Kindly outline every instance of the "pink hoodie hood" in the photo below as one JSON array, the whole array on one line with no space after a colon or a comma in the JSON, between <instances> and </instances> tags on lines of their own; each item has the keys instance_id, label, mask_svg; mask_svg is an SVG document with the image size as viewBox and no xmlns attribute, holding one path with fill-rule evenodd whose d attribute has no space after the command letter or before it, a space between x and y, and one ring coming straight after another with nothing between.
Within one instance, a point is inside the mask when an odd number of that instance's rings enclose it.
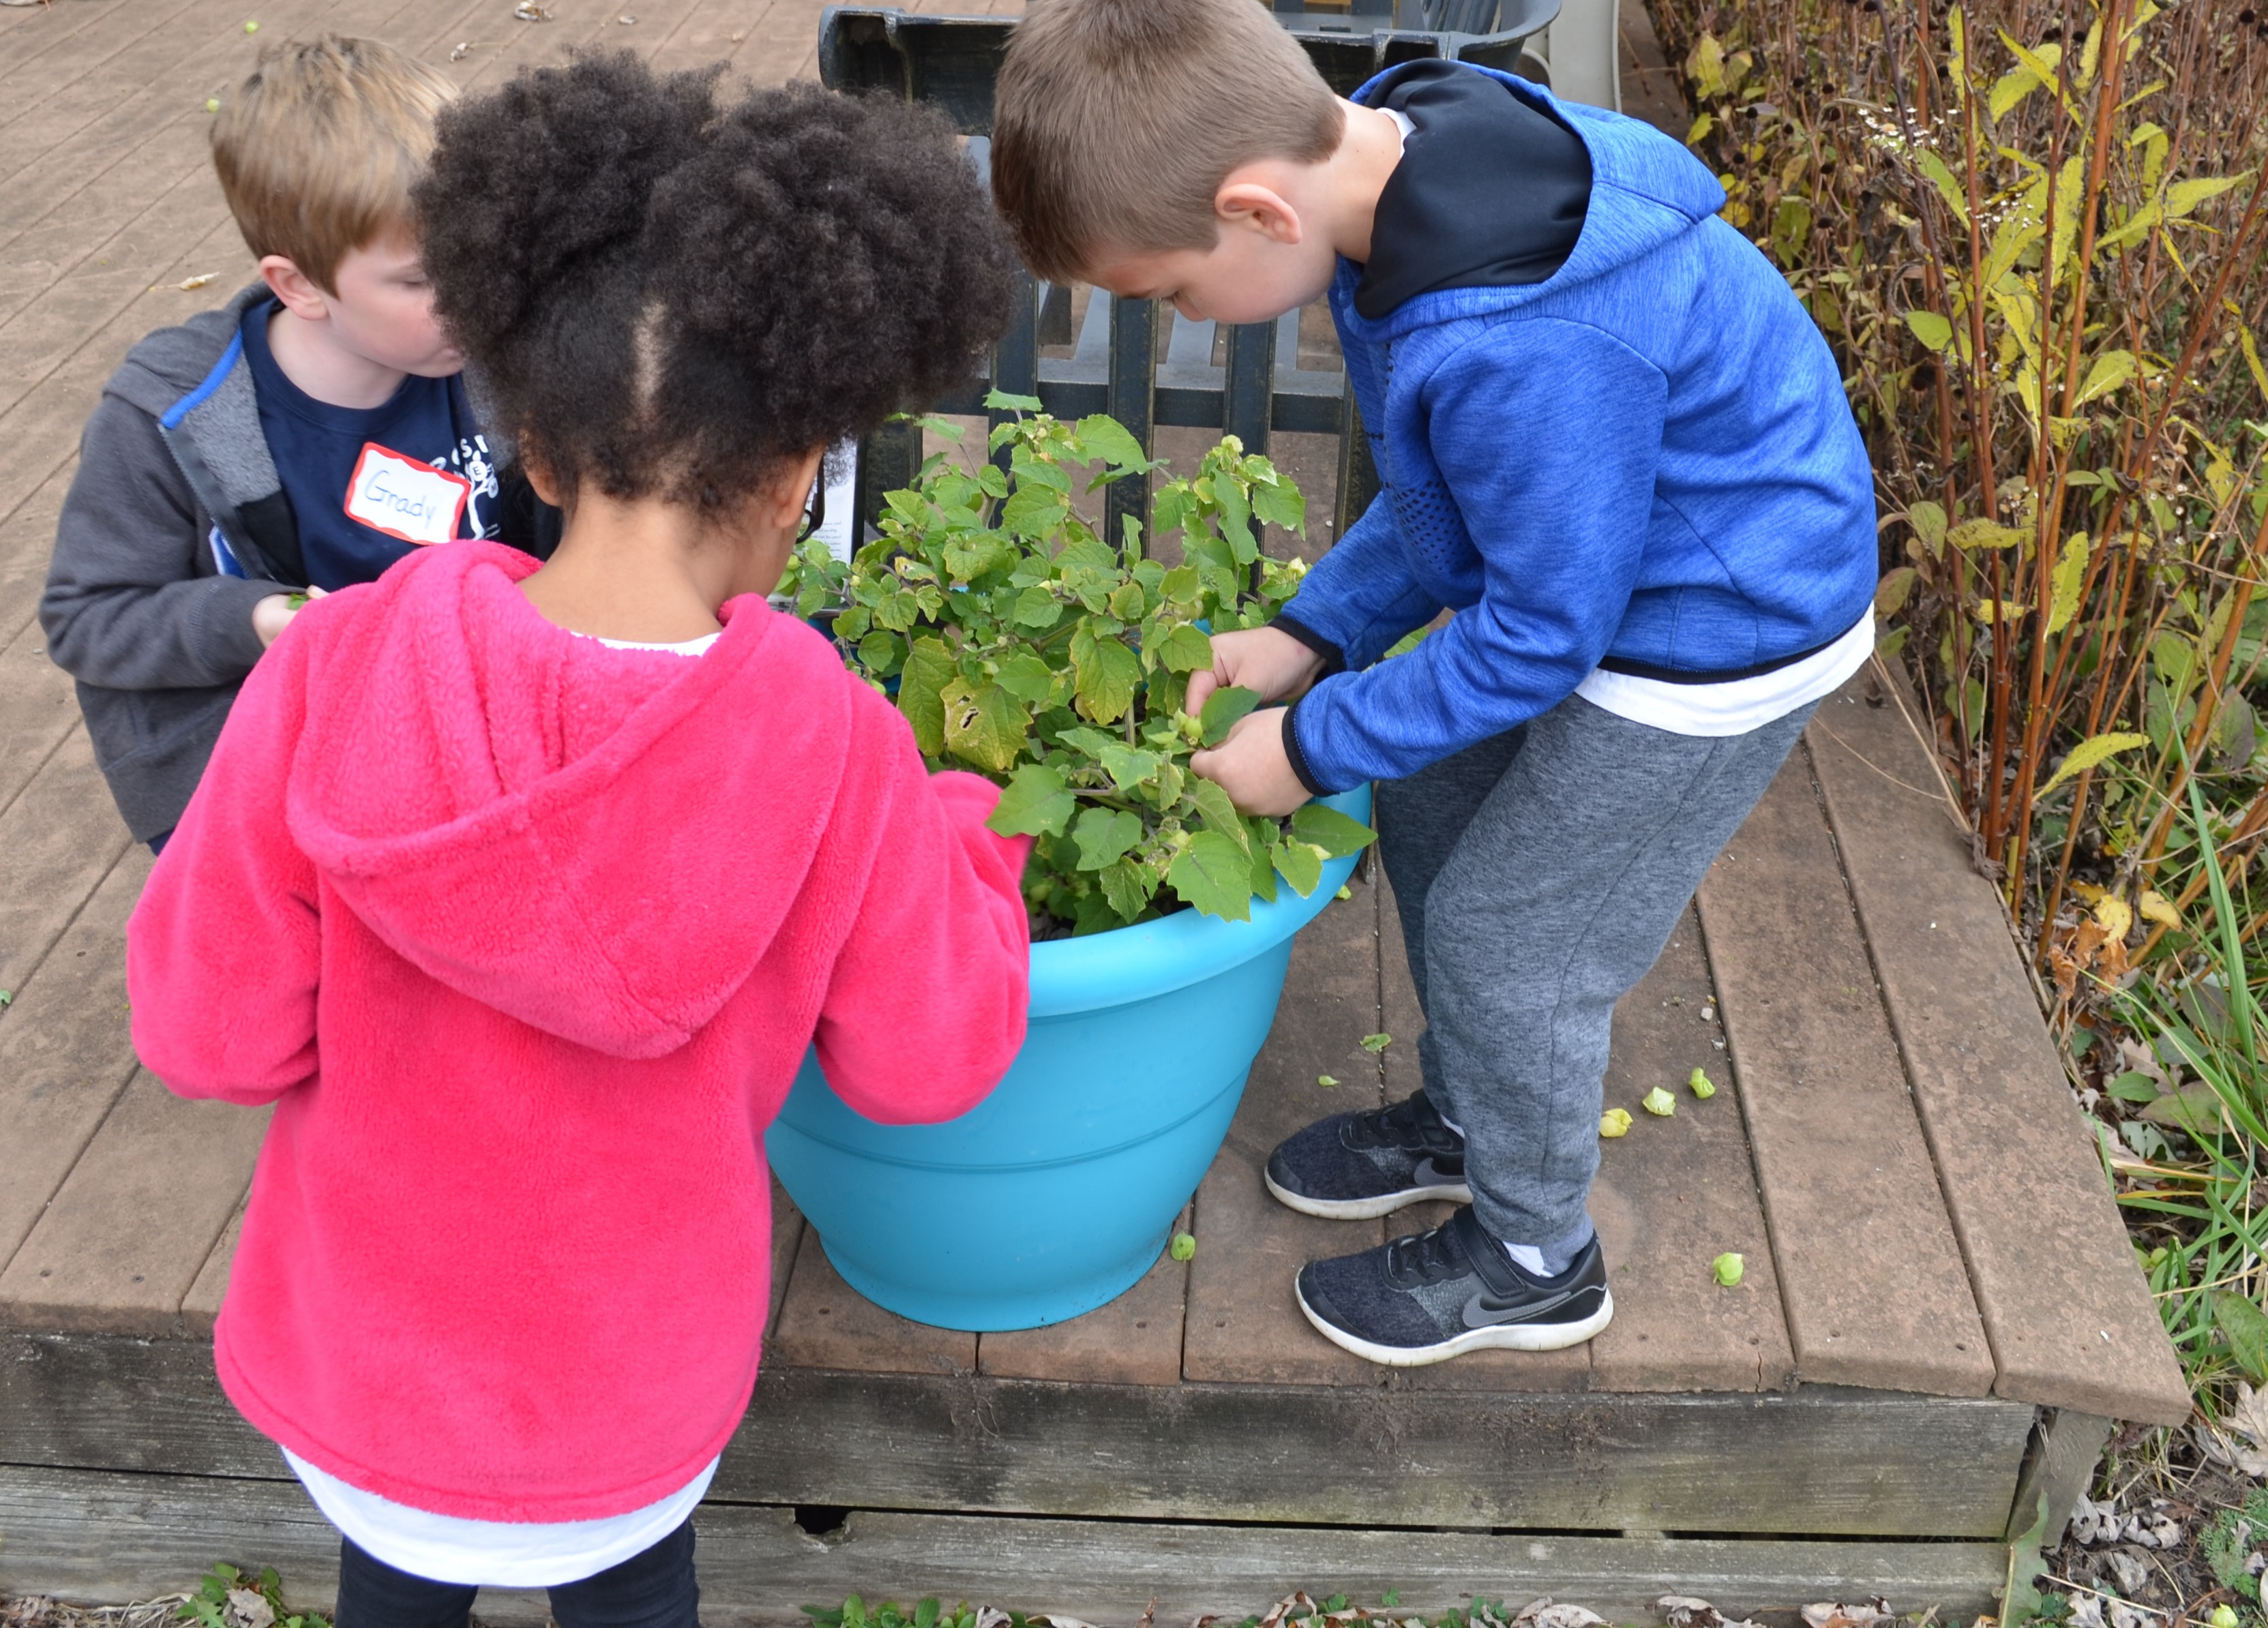
<instances>
[{"instance_id":1,"label":"pink hoodie hood","mask_svg":"<svg viewBox=\"0 0 2268 1628\"><path fill-rule=\"evenodd\" d=\"M354 593L373 596L350 634L309 662L307 726L288 781L290 832L350 908L394 950L438 981L553 1035L622 1058L652 1058L674 1052L712 1017L767 951L798 894L840 787L850 721L839 661L821 635L749 596L723 606L724 634L704 656L616 651L551 626L517 589L537 561L502 546L450 546ZM673 817L698 805L744 813L745 841L720 847L710 822ZM619 678L630 664L652 686L645 699L622 711ZM792 777L769 770L773 760L797 763Z\"/></svg>"}]
</instances>

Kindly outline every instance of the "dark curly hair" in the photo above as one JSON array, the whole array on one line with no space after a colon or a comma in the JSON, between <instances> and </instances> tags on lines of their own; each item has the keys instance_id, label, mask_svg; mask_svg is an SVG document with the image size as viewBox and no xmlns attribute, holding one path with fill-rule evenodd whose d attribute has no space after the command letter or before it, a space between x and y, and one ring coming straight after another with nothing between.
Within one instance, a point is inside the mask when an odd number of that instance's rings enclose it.
<instances>
[{"instance_id":1,"label":"dark curly hair","mask_svg":"<svg viewBox=\"0 0 2268 1628\"><path fill-rule=\"evenodd\" d=\"M520 73L499 90L446 109L430 167L414 194L437 310L447 332L484 376L504 429L570 494L589 480L608 494L726 507L752 492L775 461L873 428L895 410L924 405L972 370L983 348L1007 326L1015 261L977 179L938 115L891 100L847 98L804 84L724 98L718 69L664 75L624 52Z\"/></svg>"}]
</instances>

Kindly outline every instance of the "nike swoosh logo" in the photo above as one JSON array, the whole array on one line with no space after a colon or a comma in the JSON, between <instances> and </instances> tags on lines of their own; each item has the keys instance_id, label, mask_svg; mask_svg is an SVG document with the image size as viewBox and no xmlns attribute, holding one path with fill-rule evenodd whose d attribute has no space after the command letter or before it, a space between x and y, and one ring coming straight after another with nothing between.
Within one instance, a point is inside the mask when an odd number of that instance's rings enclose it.
<instances>
[{"instance_id":1,"label":"nike swoosh logo","mask_svg":"<svg viewBox=\"0 0 2268 1628\"><path fill-rule=\"evenodd\" d=\"M1506 1305L1491 1305L1484 1293L1476 1293L1463 1307L1462 1320L1466 1327L1472 1329L1534 1319L1568 1303L1574 1296L1573 1292L1566 1292L1543 1302Z\"/></svg>"},{"instance_id":2,"label":"nike swoosh logo","mask_svg":"<svg viewBox=\"0 0 2268 1628\"><path fill-rule=\"evenodd\" d=\"M1462 1171L1452 1173L1442 1170L1428 1155L1420 1158L1413 1168L1412 1184L1425 1186L1450 1185L1463 1185L1466 1180Z\"/></svg>"}]
</instances>

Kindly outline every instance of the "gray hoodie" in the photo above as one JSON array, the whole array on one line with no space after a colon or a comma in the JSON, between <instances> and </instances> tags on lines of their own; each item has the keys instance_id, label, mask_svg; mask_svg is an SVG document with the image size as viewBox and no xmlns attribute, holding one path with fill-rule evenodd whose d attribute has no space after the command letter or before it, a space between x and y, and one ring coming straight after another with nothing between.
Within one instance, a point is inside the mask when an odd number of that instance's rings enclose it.
<instances>
[{"instance_id":1,"label":"gray hoodie","mask_svg":"<svg viewBox=\"0 0 2268 1628\"><path fill-rule=\"evenodd\" d=\"M255 282L224 306L144 338L111 378L83 434L79 466L63 507L40 617L52 659L73 675L98 760L134 838L145 842L172 831L196 787L239 687L263 651L250 615L258 599L306 584L296 523L268 445L239 334L244 312L269 292ZM250 578L221 574L211 541L217 533ZM532 509L524 480L506 483L504 508Z\"/></svg>"}]
</instances>

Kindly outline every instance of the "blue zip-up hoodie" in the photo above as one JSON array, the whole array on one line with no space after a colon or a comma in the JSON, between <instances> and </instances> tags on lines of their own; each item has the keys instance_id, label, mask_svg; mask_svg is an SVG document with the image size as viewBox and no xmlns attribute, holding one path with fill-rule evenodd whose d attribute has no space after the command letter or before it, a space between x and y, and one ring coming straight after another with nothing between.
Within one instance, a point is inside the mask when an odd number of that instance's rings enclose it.
<instances>
[{"instance_id":1,"label":"blue zip-up hoodie","mask_svg":"<svg viewBox=\"0 0 2268 1628\"><path fill-rule=\"evenodd\" d=\"M1416 127L1381 205L1369 267L1342 260L1329 297L1382 492L1307 577L1284 624L1342 664L1293 708L1285 736L1293 766L1313 791L1344 790L1369 778L1398 778L1551 708L1597 667L1684 682L1719 681L1771 669L1835 641L1868 612L1877 569L1871 469L1830 351L1779 272L1717 213L1726 197L1705 166L1672 138L1627 117L1558 100L1536 85L1491 70L1418 62L1373 78L1354 99L1378 106L1414 77L1449 93L1401 97ZM1477 136L1470 74L1505 86L1508 125L1545 116L1579 137L1591 169L1587 200L1569 201L1568 162L1541 176L1539 208L1576 235L1540 281L1517 281L1554 231L1550 217L1528 221L1528 244L1494 253L1474 236L1505 227L1472 204L1470 165L1496 158L1507 192L1530 185L1531 171ZM1380 664L1382 653L1447 606L1458 614L1409 655ZM1431 210L1395 190L1425 181ZM1430 144L1428 100L1440 116Z\"/></svg>"}]
</instances>

